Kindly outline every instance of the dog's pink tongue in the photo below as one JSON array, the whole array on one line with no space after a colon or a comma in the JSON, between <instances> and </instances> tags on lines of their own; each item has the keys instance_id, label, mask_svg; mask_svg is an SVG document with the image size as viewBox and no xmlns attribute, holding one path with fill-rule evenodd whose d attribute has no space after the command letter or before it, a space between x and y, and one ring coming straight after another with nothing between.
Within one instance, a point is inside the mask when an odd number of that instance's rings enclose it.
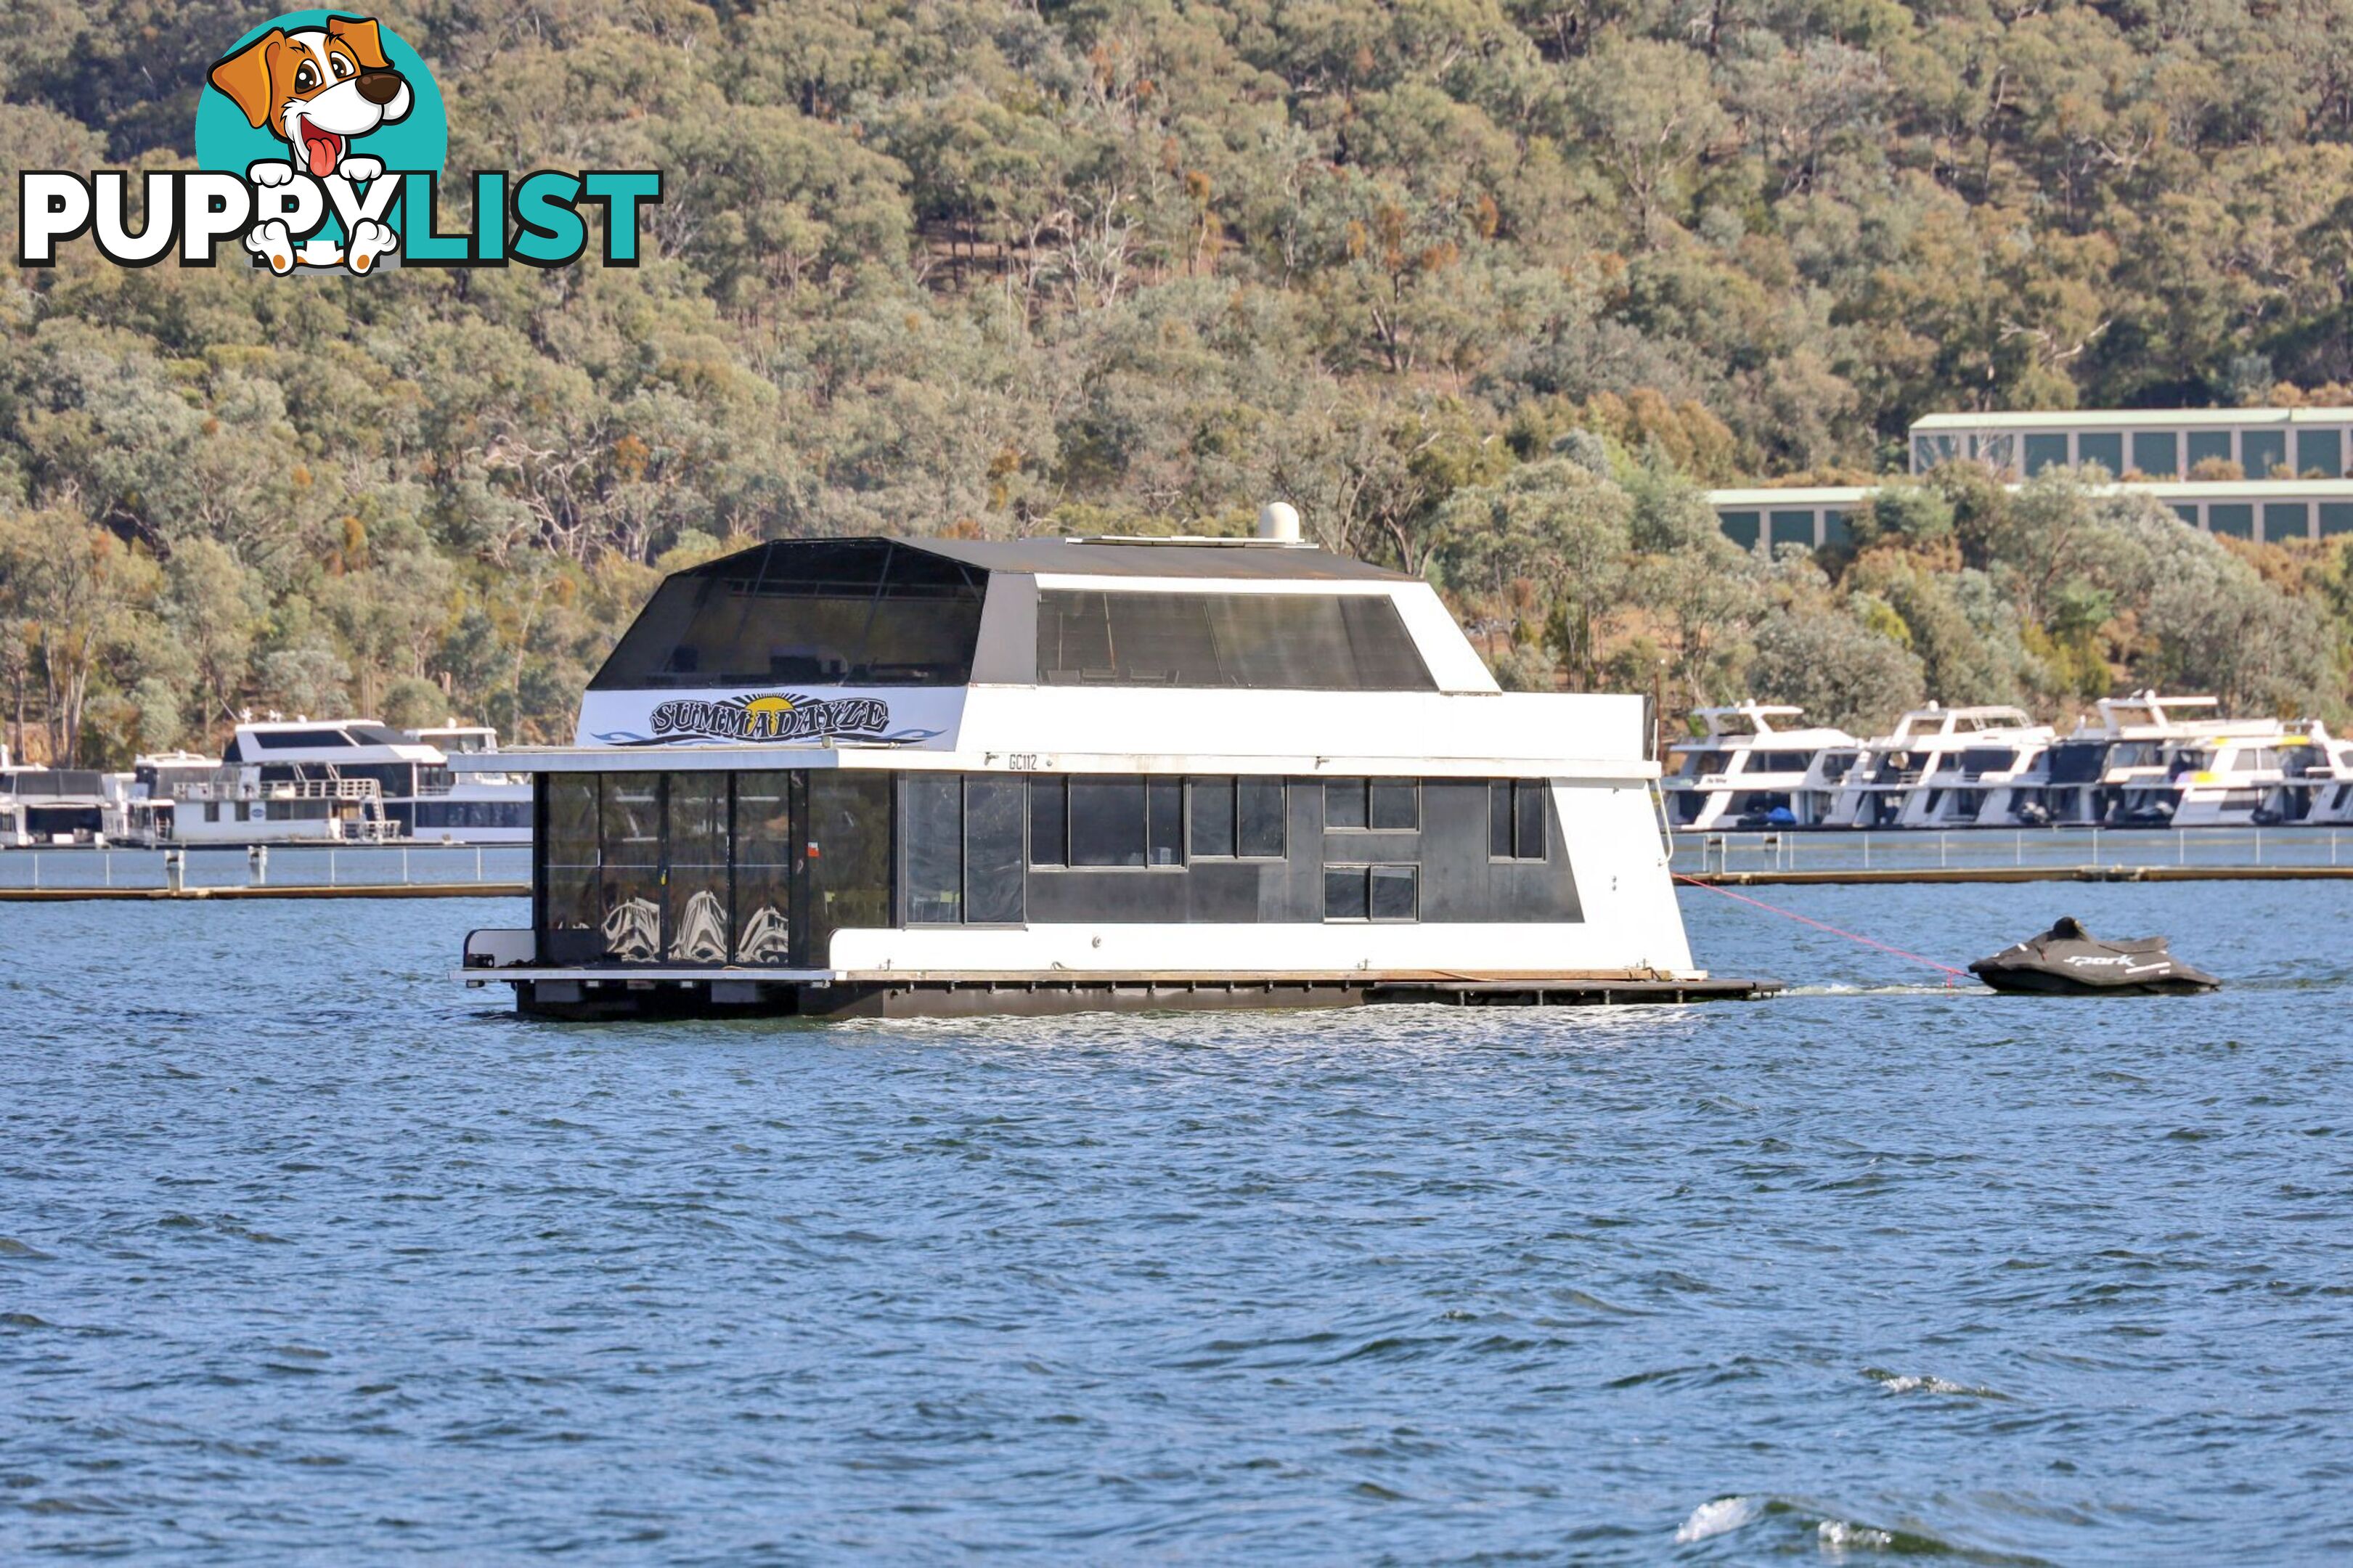
<instances>
[{"instance_id":1,"label":"dog's pink tongue","mask_svg":"<svg viewBox=\"0 0 2353 1568\"><path fill-rule=\"evenodd\" d=\"M322 178L332 173L335 167L336 150L333 139L325 136L312 135L305 138L305 148L310 171L314 176Z\"/></svg>"}]
</instances>

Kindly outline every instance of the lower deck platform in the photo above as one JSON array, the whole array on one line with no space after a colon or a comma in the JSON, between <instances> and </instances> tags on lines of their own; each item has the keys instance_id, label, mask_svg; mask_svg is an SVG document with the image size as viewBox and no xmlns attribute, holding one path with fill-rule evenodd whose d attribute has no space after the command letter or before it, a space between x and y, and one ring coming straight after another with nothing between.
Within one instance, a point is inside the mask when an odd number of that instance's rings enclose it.
<instances>
[{"instance_id":1,"label":"lower deck platform","mask_svg":"<svg viewBox=\"0 0 2353 1568\"><path fill-rule=\"evenodd\" d=\"M470 985L508 983L522 1016L577 1020L714 1016L791 1016L818 1019L1058 1015L1109 1011L1206 1011L1328 1008L1400 1004L1532 1007L1756 1000L1779 994L1783 984L1776 980L1627 974L1334 972L1259 975L1046 972L1032 973L994 973L670 971L616 967L592 970L461 970L457 976Z\"/></svg>"}]
</instances>

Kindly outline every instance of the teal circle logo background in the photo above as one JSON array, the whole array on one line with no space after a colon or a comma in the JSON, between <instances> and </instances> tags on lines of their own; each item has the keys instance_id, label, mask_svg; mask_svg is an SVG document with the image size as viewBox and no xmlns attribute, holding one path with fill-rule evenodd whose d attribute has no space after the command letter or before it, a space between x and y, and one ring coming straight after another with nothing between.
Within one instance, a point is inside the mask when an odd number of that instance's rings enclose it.
<instances>
[{"instance_id":1,"label":"teal circle logo background","mask_svg":"<svg viewBox=\"0 0 2353 1568\"><path fill-rule=\"evenodd\" d=\"M346 153L376 158L383 163L387 180L407 171L440 173L447 159L448 134L445 100L424 61L408 43L379 21L379 37L387 62L406 79L413 98L408 116L353 140ZM249 124L240 109L207 80L199 97L195 131L195 149L199 168L243 175L255 162L301 162L282 138ZM322 27L331 16L354 17L364 14L352 9L316 9L290 12L258 25L217 51L215 59L227 57L275 26L286 30ZM398 209L388 221L396 232L403 228ZM325 233L339 231L331 215Z\"/></svg>"}]
</instances>

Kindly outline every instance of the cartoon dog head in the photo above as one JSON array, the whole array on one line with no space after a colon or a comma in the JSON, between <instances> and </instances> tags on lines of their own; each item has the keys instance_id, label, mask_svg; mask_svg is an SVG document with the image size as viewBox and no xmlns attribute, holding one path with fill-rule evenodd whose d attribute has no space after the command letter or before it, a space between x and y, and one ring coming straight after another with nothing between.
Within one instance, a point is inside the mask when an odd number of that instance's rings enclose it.
<instances>
[{"instance_id":1,"label":"cartoon dog head","mask_svg":"<svg viewBox=\"0 0 2353 1568\"><path fill-rule=\"evenodd\" d=\"M353 139L408 115L413 101L408 84L384 56L376 20L331 16L322 27L284 30L274 27L213 66L208 79L238 107L252 126L274 131L294 150L293 164L320 178L334 173Z\"/></svg>"}]
</instances>

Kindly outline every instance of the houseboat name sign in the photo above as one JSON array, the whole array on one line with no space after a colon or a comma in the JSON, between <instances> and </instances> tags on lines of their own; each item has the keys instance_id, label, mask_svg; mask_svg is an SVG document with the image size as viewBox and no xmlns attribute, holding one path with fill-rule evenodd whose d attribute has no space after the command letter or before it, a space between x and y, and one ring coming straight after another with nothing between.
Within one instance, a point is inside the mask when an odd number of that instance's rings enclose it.
<instances>
[{"instance_id":1,"label":"houseboat name sign","mask_svg":"<svg viewBox=\"0 0 2353 1568\"><path fill-rule=\"evenodd\" d=\"M618 692L600 704L595 693L584 707L582 742L629 747L660 747L705 744L780 744L851 741L871 744L916 745L938 740L953 723L953 715L894 713L890 699L849 693L820 697L803 692L764 693L705 693L668 698L631 712L615 710L636 705Z\"/></svg>"}]
</instances>

